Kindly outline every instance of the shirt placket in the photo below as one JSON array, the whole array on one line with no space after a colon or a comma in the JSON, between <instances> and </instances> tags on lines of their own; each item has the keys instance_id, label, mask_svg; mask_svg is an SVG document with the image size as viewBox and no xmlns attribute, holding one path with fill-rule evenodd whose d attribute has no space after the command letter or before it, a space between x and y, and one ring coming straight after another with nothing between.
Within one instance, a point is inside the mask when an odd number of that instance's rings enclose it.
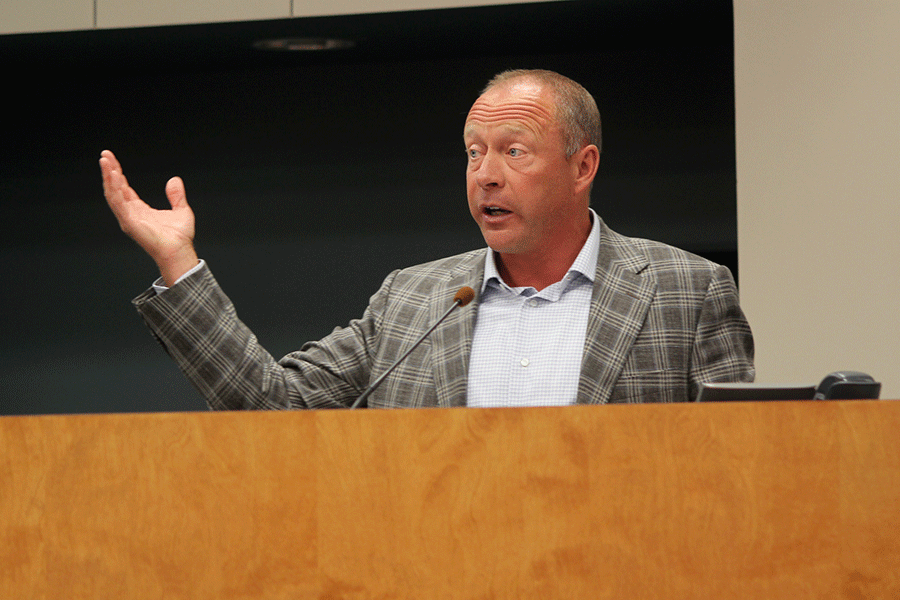
<instances>
[{"instance_id":1,"label":"shirt placket","mask_svg":"<svg viewBox=\"0 0 900 600\"><path fill-rule=\"evenodd\" d=\"M522 295L518 297L515 340L513 352L510 357L510 366L511 378L509 392L509 399L532 399L535 393L536 381L536 371L539 367L536 350L534 344L536 336L528 334L534 332L535 322L540 302L535 298Z\"/></svg>"}]
</instances>

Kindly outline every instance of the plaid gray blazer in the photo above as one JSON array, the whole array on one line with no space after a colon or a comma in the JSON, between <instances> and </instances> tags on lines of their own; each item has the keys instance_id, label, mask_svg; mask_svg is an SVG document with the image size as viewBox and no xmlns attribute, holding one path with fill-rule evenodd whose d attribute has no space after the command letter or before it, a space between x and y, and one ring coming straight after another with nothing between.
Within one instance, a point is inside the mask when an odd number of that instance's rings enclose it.
<instances>
[{"instance_id":1,"label":"plaid gray blazer","mask_svg":"<svg viewBox=\"0 0 900 600\"><path fill-rule=\"evenodd\" d=\"M464 285L480 290L486 249L482 249L393 272L385 280L360 318L276 362L258 343L251 331L238 319L234 307L205 267L159 296L149 290L134 300L138 311L164 347L213 409L271 409L347 407L449 307L457 290ZM728 269L662 243L620 236L601 223L601 243L577 398L578 403L673 402L695 400L701 382L750 382L754 378L752 334L739 305L734 281ZM369 398L369 407L449 407L465 405L468 365L478 298L471 305L456 310Z\"/></svg>"}]
</instances>

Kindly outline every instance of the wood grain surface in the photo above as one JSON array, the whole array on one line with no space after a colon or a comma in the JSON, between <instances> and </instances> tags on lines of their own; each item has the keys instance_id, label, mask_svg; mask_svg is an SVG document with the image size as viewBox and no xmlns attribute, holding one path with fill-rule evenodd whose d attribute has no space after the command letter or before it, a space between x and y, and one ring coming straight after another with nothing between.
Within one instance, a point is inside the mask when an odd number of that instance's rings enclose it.
<instances>
[{"instance_id":1,"label":"wood grain surface","mask_svg":"<svg viewBox=\"0 0 900 600\"><path fill-rule=\"evenodd\" d=\"M503 409L449 409L298 413L202 413L0 417L0 598L756 598L900 598L900 402L864 402L743 403Z\"/></svg>"}]
</instances>

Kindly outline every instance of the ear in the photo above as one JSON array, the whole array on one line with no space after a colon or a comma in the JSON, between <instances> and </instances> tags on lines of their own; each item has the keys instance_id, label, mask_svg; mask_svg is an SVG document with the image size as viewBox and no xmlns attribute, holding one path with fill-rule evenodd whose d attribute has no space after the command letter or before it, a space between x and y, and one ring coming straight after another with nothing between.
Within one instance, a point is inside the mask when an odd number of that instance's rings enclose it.
<instances>
[{"instance_id":1,"label":"ear","mask_svg":"<svg viewBox=\"0 0 900 600\"><path fill-rule=\"evenodd\" d=\"M573 168L575 176L574 184L576 193L580 193L586 190L589 190L598 170L600 152L596 145L590 144L583 147L570 157L571 164Z\"/></svg>"}]
</instances>

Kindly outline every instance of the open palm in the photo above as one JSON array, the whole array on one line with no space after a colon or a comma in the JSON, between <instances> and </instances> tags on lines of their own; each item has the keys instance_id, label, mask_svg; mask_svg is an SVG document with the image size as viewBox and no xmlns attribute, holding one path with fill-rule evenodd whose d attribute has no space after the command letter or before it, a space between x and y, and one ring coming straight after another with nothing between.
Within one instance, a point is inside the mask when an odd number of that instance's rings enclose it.
<instances>
[{"instance_id":1,"label":"open palm","mask_svg":"<svg viewBox=\"0 0 900 600\"><path fill-rule=\"evenodd\" d=\"M173 177L166 185L166 193L171 209L157 210L145 203L129 185L118 161L111 151L105 150L101 154L100 163L105 197L117 219L122 230L136 241L156 262L165 280L171 285L177 277L196 265L197 261L193 246L195 227L194 215L186 200L184 184L179 177Z\"/></svg>"}]
</instances>

